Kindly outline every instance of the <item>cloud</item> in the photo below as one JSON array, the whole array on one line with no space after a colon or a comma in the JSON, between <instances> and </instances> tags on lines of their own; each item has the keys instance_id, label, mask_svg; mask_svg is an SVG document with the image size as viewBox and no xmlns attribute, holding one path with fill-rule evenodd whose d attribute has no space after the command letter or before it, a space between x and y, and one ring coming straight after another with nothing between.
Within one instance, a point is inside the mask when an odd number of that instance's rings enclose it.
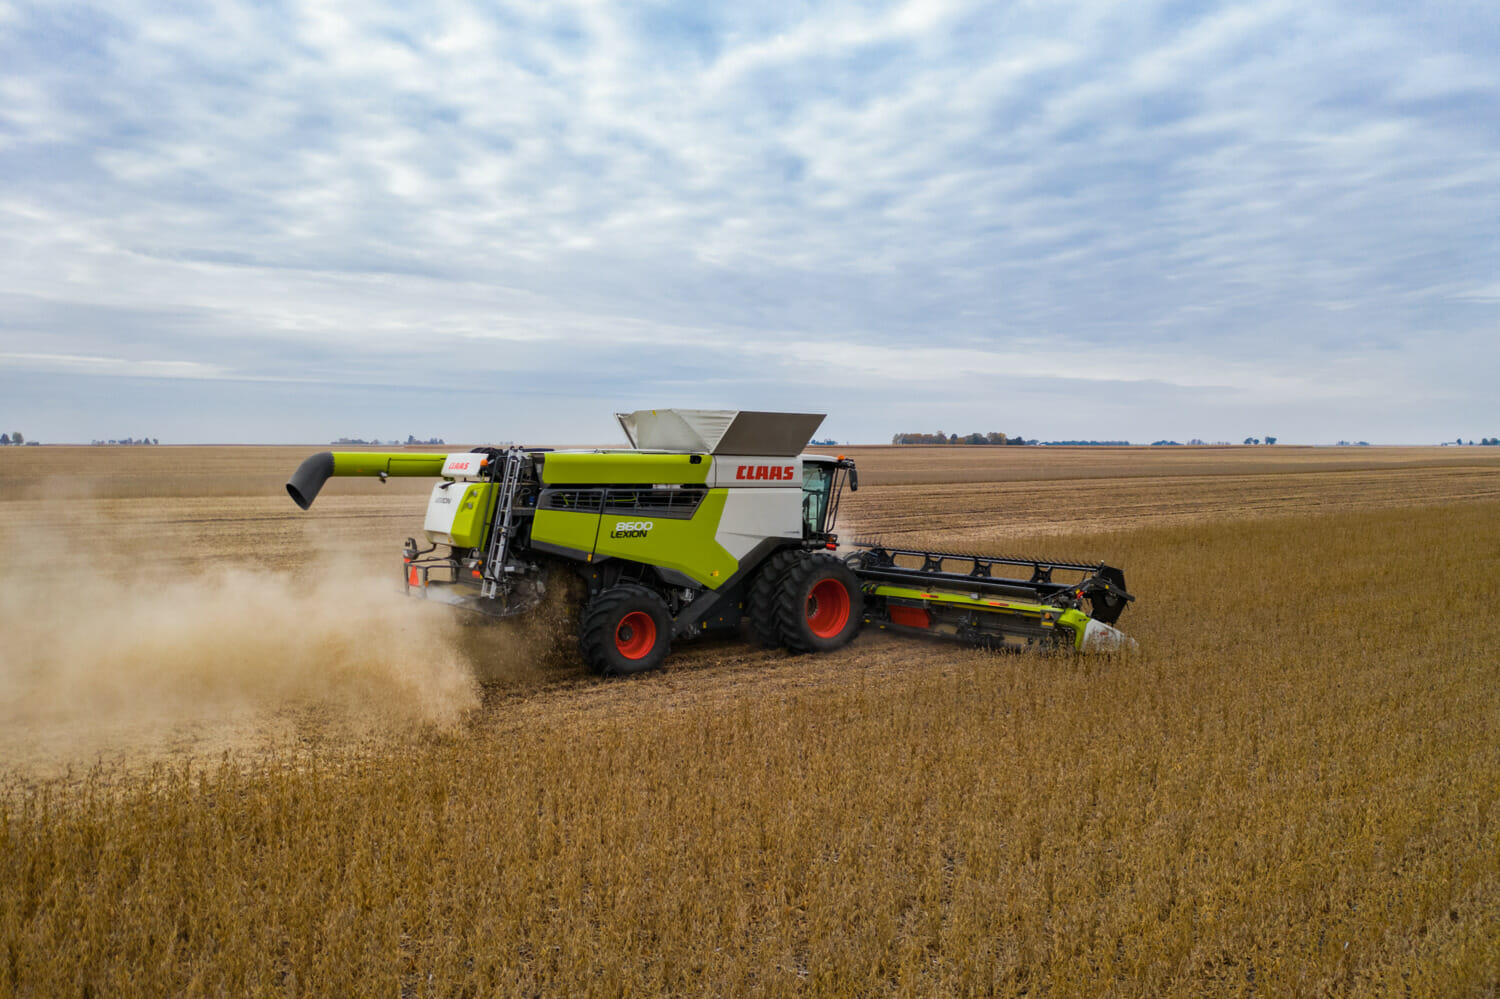
<instances>
[{"instance_id":1,"label":"cloud","mask_svg":"<svg viewBox=\"0 0 1500 999\"><path fill-rule=\"evenodd\" d=\"M1295 5L834 3L807 8L686 4L426 5L215 2L174 9L130 0L108 6L12 4L0 16L0 355L90 375L358 385L447 385L470 371L564 392L579 380L678 387L708 375L722 395L753 398L778 379L814 388L800 373L819 352L838 351L860 377L986 413L992 402L974 377L958 398L943 371L1000 373L1042 389L1105 383L1135 401L1130 434L1180 437L1181 405L1158 406L1132 385L1224 393L1296 414L1298 399L1333 400L1373 422L1397 395L1449 398L1450 413L1409 424L1413 441L1488 417L1486 398L1424 364L1435 342L1467 345L1471 368L1496 368L1494 274L1500 238L1500 74L1490 56L1497 26L1463 12ZM850 395L860 425L878 426L884 405ZM1059 437L1118 437L1122 431L1060 424Z\"/></svg>"},{"instance_id":2,"label":"cloud","mask_svg":"<svg viewBox=\"0 0 1500 999\"><path fill-rule=\"evenodd\" d=\"M61 354L0 353L0 363L14 366L13 370L33 372L180 379L204 379L222 377L222 370L216 366L184 361L154 360L135 360L117 357L88 356Z\"/></svg>"}]
</instances>

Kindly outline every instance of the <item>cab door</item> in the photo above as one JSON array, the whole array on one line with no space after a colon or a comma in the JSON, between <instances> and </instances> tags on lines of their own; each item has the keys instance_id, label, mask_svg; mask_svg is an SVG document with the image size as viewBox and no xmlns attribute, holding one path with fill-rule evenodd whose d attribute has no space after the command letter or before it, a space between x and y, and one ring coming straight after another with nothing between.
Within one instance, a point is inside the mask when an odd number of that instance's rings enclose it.
<instances>
[{"instance_id":1,"label":"cab door","mask_svg":"<svg viewBox=\"0 0 1500 999\"><path fill-rule=\"evenodd\" d=\"M826 523L836 468L835 463L804 459L802 469L802 505L803 537L810 540L827 534L830 526Z\"/></svg>"}]
</instances>

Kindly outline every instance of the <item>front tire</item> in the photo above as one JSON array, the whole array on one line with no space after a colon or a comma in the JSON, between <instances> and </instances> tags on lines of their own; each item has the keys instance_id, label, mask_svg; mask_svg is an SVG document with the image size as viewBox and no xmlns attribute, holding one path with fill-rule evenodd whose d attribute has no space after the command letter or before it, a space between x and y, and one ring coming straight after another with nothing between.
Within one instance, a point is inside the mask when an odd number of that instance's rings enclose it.
<instances>
[{"instance_id":1,"label":"front tire","mask_svg":"<svg viewBox=\"0 0 1500 999\"><path fill-rule=\"evenodd\" d=\"M859 580L845 564L832 556L820 553L800 561L785 572L780 581L777 594L776 619L781 643L794 653L831 651L847 644L861 628L863 617L863 596Z\"/></svg>"},{"instance_id":2,"label":"front tire","mask_svg":"<svg viewBox=\"0 0 1500 999\"><path fill-rule=\"evenodd\" d=\"M673 626L672 618L662 598L647 587L626 583L601 591L589 603L580 618L579 644L584 660L594 670L604 676L632 674L659 668L669 650Z\"/></svg>"}]
</instances>

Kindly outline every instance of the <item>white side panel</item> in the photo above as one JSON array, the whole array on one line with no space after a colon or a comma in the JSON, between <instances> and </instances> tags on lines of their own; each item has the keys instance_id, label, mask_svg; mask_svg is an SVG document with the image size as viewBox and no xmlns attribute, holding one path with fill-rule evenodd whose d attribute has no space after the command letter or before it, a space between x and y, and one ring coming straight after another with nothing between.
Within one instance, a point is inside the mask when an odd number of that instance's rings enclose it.
<instances>
[{"instance_id":1,"label":"white side panel","mask_svg":"<svg viewBox=\"0 0 1500 999\"><path fill-rule=\"evenodd\" d=\"M432 490L424 522L424 531L429 542L451 543L451 534L453 522L465 495L466 487L460 483L438 483Z\"/></svg>"},{"instance_id":2,"label":"white side panel","mask_svg":"<svg viewBox=\"0 0 1500 999\"><path fill-rule=\"evenodd\" d=\"M486 459L486 455L475 453L455 453L447 455L441 474L444 477L472 481L481 479L481 463Z\"/></svg>"},{"instance_id":3,"label":"white side panel","mask_svg":"<svg viewBox=\"0 0 1500 999\"><path fill-rule=\"evenodd\" d=\"M716 456L710 474L710 485L715 487L742 488L783 488L794 486L800 490L802 483L802 463L800 458Z\"/></svg>"},{"instance_id":4,"label":"white side panel","mask_svg":"<svg viewBox=\"0 0 1500 999\"><path fill-rule=\"evenodd\" d=\"M798 539L802 538L801 517L802 489L798 488L744 490L730 489L726 497L725 506L715 540L737 560L742 558L767 537Z\"/></svg>"}]
</instances>

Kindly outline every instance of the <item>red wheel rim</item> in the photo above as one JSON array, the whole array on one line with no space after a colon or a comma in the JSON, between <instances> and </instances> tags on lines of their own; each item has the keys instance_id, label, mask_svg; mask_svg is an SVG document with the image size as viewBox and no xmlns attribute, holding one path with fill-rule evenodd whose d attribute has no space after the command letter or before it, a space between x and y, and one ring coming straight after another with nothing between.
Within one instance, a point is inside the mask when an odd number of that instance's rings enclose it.
<instances>
[{"instance_id":1,"label":"red wheel rim","mask_svg":"<svg viewBox=\"0 0 1500 999\"><path fill-rule=\"evenodd\" d=\"M807 620L811 633L820 638L830 638L839 634L847 623L850 615L851 601L847 588L835 578L822 579L812 587L807 602Z\"/></svg>"},{"instance_id":2,"label":"red wheel rim","mask_svg":"<svg viewBox=\"0 0 1500 999\"><path fill-rule=\"evenodd\" d=\"M648 614L642 611L628 613L619 623L615 633L615 641L618 652L626 658L633 660L644 658L652 649L656 641L656 625L654 619Z\"/></svg>"}]
</instances>

